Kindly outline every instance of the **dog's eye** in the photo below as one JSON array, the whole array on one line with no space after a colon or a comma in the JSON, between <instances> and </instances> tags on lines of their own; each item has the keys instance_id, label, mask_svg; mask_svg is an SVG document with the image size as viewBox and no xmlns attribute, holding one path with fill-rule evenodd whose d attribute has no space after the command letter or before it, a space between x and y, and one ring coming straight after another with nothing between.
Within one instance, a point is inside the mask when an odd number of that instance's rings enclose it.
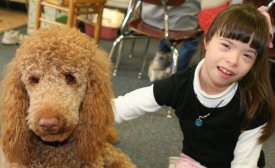
<instances>
[{"instance_id":1,"label":"dog's eye","mask_svg":"<svg viewBox=\"0 0 275 168\"><path fill-rule=\"evenodd\" d=\"M32 76L30 77L29 78L29 83L32 84L38 84L40 79L38 77Z\"/></svg>"},{"instance_id":2,"label":"dog's eye","mask_svg":"<svg viewBox=\"0 0 275 168\"><path fill-rule=\"evenodd\" d=\"M70 84L75 84L76 83L76 79L75 78L72 74L65 74L65 77L68 85L69 84L72 85Z\"/></svg>"}]
</instances>

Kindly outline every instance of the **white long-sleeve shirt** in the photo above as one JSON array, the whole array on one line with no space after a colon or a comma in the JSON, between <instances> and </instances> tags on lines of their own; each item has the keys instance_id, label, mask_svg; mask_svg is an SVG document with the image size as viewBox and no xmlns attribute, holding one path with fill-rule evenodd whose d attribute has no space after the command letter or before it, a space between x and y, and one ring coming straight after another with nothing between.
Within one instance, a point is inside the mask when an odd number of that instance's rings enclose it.
<instances>
[{"instance_id":1,"label":"white long-sleeve shirt","mask_svg":"<svg viewBox=\"0 0 275 168\"><path fill-rule=\"evenodd\" d=\"M160 110L162 106L159 105L155 99L153 91L153 85L138 89L127 94L123 96L120 96L114 100L115 121L118 123L136 118L145 114L149 112L156 112ZM239 137L234 151L234 158L231 164L231 168L257 168L257 164L262 146L263 145L258 143L258 139L262 134L262 129L264 125L262 125L256 128L242 132ZM201 89L199 80L198 76L203 60L197 67L195 73L193 85L194 85L194 90L199 100L204 106L209 107L215 107L218 102L220 102L221 98L224 100L220 106L225 106L233 97L236 92L238 85L237 83L234 83L230 86L223 92L216 95L209 95Z\"/></svg>"},{"instance_id":2,"label":"white long-sleeve shirt","mask_svg":"<svg viewBox=\"0 0 275 168\"><path fill-rule=\"evenodd\" d=\"M115 115L115 121L118 123L136 118L145 114L149 112L156 112L161 109L162 106L159 106L156 101L153 94L153 84L151 86L139 89L129 93L123 96L119 96L118 98L114 99ZM262 126L257 127L257 128L247 131L242 132L239 138L236 146L234 152L234 158L231 164L231 168L257 168L257 164L261 149L262 149L262 144L258 144L257 140L261 135Z\"/></svg>"}]
</instances>

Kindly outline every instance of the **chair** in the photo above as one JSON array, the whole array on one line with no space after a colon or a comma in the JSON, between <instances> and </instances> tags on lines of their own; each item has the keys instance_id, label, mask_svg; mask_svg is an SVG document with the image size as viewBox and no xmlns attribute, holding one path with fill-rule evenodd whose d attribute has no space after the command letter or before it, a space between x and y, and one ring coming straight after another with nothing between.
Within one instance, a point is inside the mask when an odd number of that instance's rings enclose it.
<instances>
[{"instance_id":1,"label":"chair","mask_svg":"<svg viewBox=\"0 0 275 168\"><path fill-rule=\"evenodd\" d=\"M71 27L72 27L76 26L76 22L77 20L81 20L85 22L89 22L86 20L82 18L84 17L78 17L79 15L86 14L97 14L97 21L95 25L94 40L95 38L96 43L98 43L100 38L101 25L104 6L106 2L106 0L64 0L61 4L56 1L52 0L38 0L37 3L36 16L35 25L35 29L39 29L41 25L41 22L45 22L51 24L58 25L63 24L55 21L56 20L52 20L42 17L42 8L46 6L52 8L62 11L67 12L68 16L66 24Z\"/></svg>"},{"instance_id":2,"label":"chair","mask_svg":"<svg viewBox=\"0 0 275 168\"><path fill-rule=\"evenodd\" d=\"M144 57L141 69L139 73L138 78L142 77L146 65L147 55L147 51L150 40L150 38L165 39L169 45L171 49L173 58L173 62L172 73L176 71L178 55L178 51L174 43L170 43L170 40L178 40L187 39L198 35L203 31L199 28L191 31L175 31L169 30L169 20L167 8L169 6L176 6L184 3L184 0L130 0L128 10L120 30L121 35L114 41L112 48L109 55L109 57L111 60L119 44L119 47L117 57L114 68L113 76L116 76L118 68L122 54L123 41L127 39L132 39L145 38L147 39L145 48L144 53ZM144 22L141 17L133 20L131 18L134 13L138 10L142 2L150 3L159 6L163 6L164 11L164 15L165 29L163 30L152 26ZM134 43L131 45L134 46Z\"/></svg>"}]
</instances>

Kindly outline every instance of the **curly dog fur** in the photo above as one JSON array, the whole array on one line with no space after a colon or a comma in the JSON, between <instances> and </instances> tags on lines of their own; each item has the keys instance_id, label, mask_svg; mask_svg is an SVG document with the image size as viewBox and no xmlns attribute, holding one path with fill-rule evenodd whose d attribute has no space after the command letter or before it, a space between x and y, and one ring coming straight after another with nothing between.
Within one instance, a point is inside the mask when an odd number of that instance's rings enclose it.
<instances>
[{"instance_id":1,"label":"curly dog fur","mask_svg":"<svg viewBox=\"0 0 275 168\"><path fill-rule=\"evenodd\" d=\"M79 167L98 168L108 167L115 168L133 168L135 167L127 155L117 148L107 142L107 133L109 128L113 126L114 118L111 100L113 96L110 79L111 64L107 57L105 52L98 48L94 42L84 34L73 28L69 28L65 26L60 26L55 28L40 30L24 41L17 51L15 57L8 66L2 85L1 106L1 132L0 163L1 167L10 168L44 168L48 167L55 168L75 168Z\"/></svg>"}]
</instances>

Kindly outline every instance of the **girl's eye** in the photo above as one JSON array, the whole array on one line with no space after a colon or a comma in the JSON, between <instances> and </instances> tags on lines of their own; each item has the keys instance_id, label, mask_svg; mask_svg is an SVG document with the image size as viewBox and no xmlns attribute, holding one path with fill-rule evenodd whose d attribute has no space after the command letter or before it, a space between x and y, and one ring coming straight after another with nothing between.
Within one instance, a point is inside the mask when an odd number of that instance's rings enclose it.
<instances>
[{"instance_id":1,"label":"girl's eye","mask_svg":"<svg viewBox=\"0 0 275 168\"><path fill-rule=\"evenodd\" d=\"M65 77L67 84L71 85L76 83L76 78L71 74L65 74Z\"/></svg>"},{"instance_id":2,"label":"girl's eye","mask_svg":"<svg viewBox=\"0 0 275 168\"><path fill-rule=\"evenodd\" d=\"M230 47L230 45L225 43L222 43L222 46L229 49Z\"/></svg>"},{"instance_id":3,"label":"girl's eye","mask_svg":"<svg viewBox=\"0 0 275 168\"><path fill-rule=\"evenodd\" d=\"M244 53L244 56L248 59L252 59L250 60L254 59L255 55L254 57L254 54L250 54Z\"/></svg>"},{"instance_id":4,"label":"girl's eye","mask_svg":"<svg viewBox=\"0 0 275 168\"><path fill-rule=\"evenodd\" d=\"M40 79L39 78L34 76L30 76L28 80L30 84L36 85L37 84L38 84Z\"/></svg>"},{"instance_id":5,"label":"girl's eye","mask_svg":"<svg viewBox=\"0 0 275 168\"><path fill-rule=\"evenodd\" d=\"M252 58L252 56L248 54L244 54L244 56L248 58Z\"/></svg>"}]
</instances>

